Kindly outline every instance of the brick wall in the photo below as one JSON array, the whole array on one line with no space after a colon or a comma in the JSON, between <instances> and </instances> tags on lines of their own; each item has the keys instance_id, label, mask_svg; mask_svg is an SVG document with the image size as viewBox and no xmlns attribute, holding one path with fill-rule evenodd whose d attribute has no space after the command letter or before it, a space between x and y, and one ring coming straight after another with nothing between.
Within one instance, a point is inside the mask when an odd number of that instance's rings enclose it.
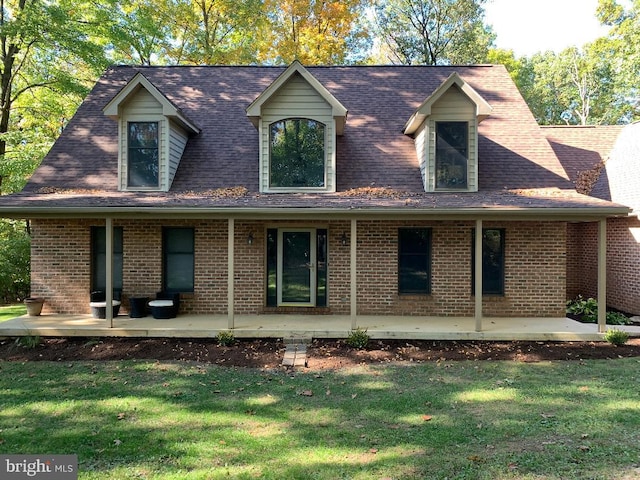
<instances>
[{"instance_id":1,"label":"brick wall","mask_svg":"<svg viewBox=\"0 0 640 480\"><path fill-rule=\"evenodd\" d=\"M471 271L472 232L476 222L394 222L360 221L358 227L358 314L390 314L437 316L472 316L474 312L474 298L472 294ZM564 223L534 222L484 223L482 228L505 228L505 296L484 296L483 311L486 316L546 317L544 316L564 316L564 295L566 279L566 231ZM432 295L397 295L397 228L408 227L432 227Z\"/></svg>"},{"instance_id":2,"label":"brick wall","mask_svg":"<svg viewBox=\"0 0 640 480\"><path fill-rule=\"evenodd\" d=\"M598 230L598 223L586 223L568 224L567 229L567 287L566 300L572 299L579 295L586 297L597 297L597 258L598 250L597 246Z\"/></svg>"},{"instance_id":3,"label":"brick wall","mask_svg":"<svg viewBox=\"0 0 640 480\"><path fill-rule=\"evenodd\" d=\"M455 316L472 316L474 304L471 281L471 238L474 222L408 222L358 221L358 314L375 314ZM127 311L126 298L131 295L154 295L162 286L162 226L195 227L195 292L183 295L181 313L227 314L227 220L200 220L196 221L116 220L113 225L123 227L123 312ZM506 268L505 296L484 298L485 315L506 316L561 316L564 310L566 224L546 222L485 223L484 227L506 228ZM328 307L319 311L330 314L348 314L350 310L350 247L341 243L343 231L350 238L350 222L345 220L326 222L235 222L235 313L242 315L277 311L312 312L307 309L270 309L265 306L266 228L297 226L327 228L329 236L328 259ZM46 297L46 310L62 313L89 313L90 265L90 227L105 225L101 220L33 220L32 225L32 295ZM397 290L397 228L410 226L432 227L432 295L399 296ZM253 239L251 246L246 240L251 232Z\"/></svg>"},{"instance_id":4,"label":"brick wall","mask_svg":"<svg viewBox=\"0 0 640 480\"><path fill-rule=\"evenodd\" d=\"M609 308L614 308L635 315L640 314L640 221L636 218L616 218L607 220L607 304ZM586 297L597 298L597 245L598 223L593 223L569 225L568 242L567 242L571 260L568 266L568 276L571 280L567 286L567 298L571 299L580 294Z\"/></svg>"},{"instance_id":5,"label":"brick wall","mask_svg":"<svg viewBox=\"0 0 640 480\"><path fill-rule=\"evenodd\" d=\"M46 298L43 313L57 312L62 313L89 313L90 260L89 246L91 237L90 232L91 222L83 220L31 220L31 296Z\"/></svg>"},{"instance_id":6,"label":"brick wall","mask_svg":"<svg viewBox=\"0 0 640 480\"><path fill-rule=\"evenodd\" d=\"M609 306L631 314L640 315L640 221L636 218L608 219L607 226L608 249L607 256L607 302Z\"/></svg>"}]
</instances>

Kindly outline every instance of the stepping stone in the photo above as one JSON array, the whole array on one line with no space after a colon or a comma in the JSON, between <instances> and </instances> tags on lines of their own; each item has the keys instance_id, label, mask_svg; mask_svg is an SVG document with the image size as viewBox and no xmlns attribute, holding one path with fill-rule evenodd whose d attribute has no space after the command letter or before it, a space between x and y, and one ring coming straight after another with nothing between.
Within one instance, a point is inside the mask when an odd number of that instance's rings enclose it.
<instances>
[{"instance_id":1,"label":"stepping stone","mask_svg":"<svg viewBox=\"0 0 640 480\"><path fill-rule=\"evenodd\" d=\"M300 367L307 367L307 348L306 339L290 339L285 341L286 347L282 363L283 366Z\"/></svg>"}]
</instances>

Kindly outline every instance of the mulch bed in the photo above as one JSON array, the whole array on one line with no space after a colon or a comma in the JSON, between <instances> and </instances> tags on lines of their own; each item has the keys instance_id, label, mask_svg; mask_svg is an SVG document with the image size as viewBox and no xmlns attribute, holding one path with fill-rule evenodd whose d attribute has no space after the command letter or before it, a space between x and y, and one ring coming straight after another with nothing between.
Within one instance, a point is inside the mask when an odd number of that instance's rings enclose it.
<instances>
[{"instance_id":1,"label":"mulch bed","mask_svg":"<svg viewBox=\"0 0 640 480\"><path fill-rule=\"evenodd\" d=\"M467 360L508 360L522 362L537 362L553 360L564 360L577 361L591 359L612 359L624 357L640 357L640 338L633 338L625 345L617 347L605 342L457 341L427 341L371 340L366 349L359 350L350 347L342 340L315 339L307 351L309 370L335 369L363 364L384 364L394 362L433 362ZM19 345L13 337L0 340L0 361L86 361L137 359L168 361L190 361L234 367L265 368L280 368L285 347L281 340L269 339L238 340L233 346L219 346L216 339L120 338L106 338L96 339L74 337L70 338L45 338L34 349Z\"/></svg>"}]
</instances>

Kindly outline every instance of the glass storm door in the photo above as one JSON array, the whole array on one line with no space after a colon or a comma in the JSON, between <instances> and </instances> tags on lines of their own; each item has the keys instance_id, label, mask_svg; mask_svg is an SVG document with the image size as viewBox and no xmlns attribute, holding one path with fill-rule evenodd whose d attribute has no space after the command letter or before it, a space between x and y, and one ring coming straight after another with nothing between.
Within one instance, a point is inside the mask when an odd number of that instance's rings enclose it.
<instances>
[{"instance_id":1,"label":"glass storm door","mask_svg":"<svg viewBox=\"0 0 640 480\"><path fill-rule=\"evenodd\" d=\"M278 304L294 306L314 306L316 301L316 234L314 229L298 230L280 229L278 233L278 280Z\"/></svg>"}]
</instances>

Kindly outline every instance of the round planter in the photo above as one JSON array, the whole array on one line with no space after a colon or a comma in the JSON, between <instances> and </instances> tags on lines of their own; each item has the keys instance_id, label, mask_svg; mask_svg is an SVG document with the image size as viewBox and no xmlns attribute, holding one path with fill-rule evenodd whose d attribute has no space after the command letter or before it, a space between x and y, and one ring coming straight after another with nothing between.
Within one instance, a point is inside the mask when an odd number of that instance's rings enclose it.
<instances>
[{"instance_id":1,"label":"round planter","mask_svg":"<svg viewBox=\"0 0 640 480\"><path fill-rule=\"evenodd\" d=\"M32 297L24 299L24 303L27 309L27 314L30 316L39 316L42 310L44 302L44 298L39 298Z\"/></svg>"}]
</instances>

